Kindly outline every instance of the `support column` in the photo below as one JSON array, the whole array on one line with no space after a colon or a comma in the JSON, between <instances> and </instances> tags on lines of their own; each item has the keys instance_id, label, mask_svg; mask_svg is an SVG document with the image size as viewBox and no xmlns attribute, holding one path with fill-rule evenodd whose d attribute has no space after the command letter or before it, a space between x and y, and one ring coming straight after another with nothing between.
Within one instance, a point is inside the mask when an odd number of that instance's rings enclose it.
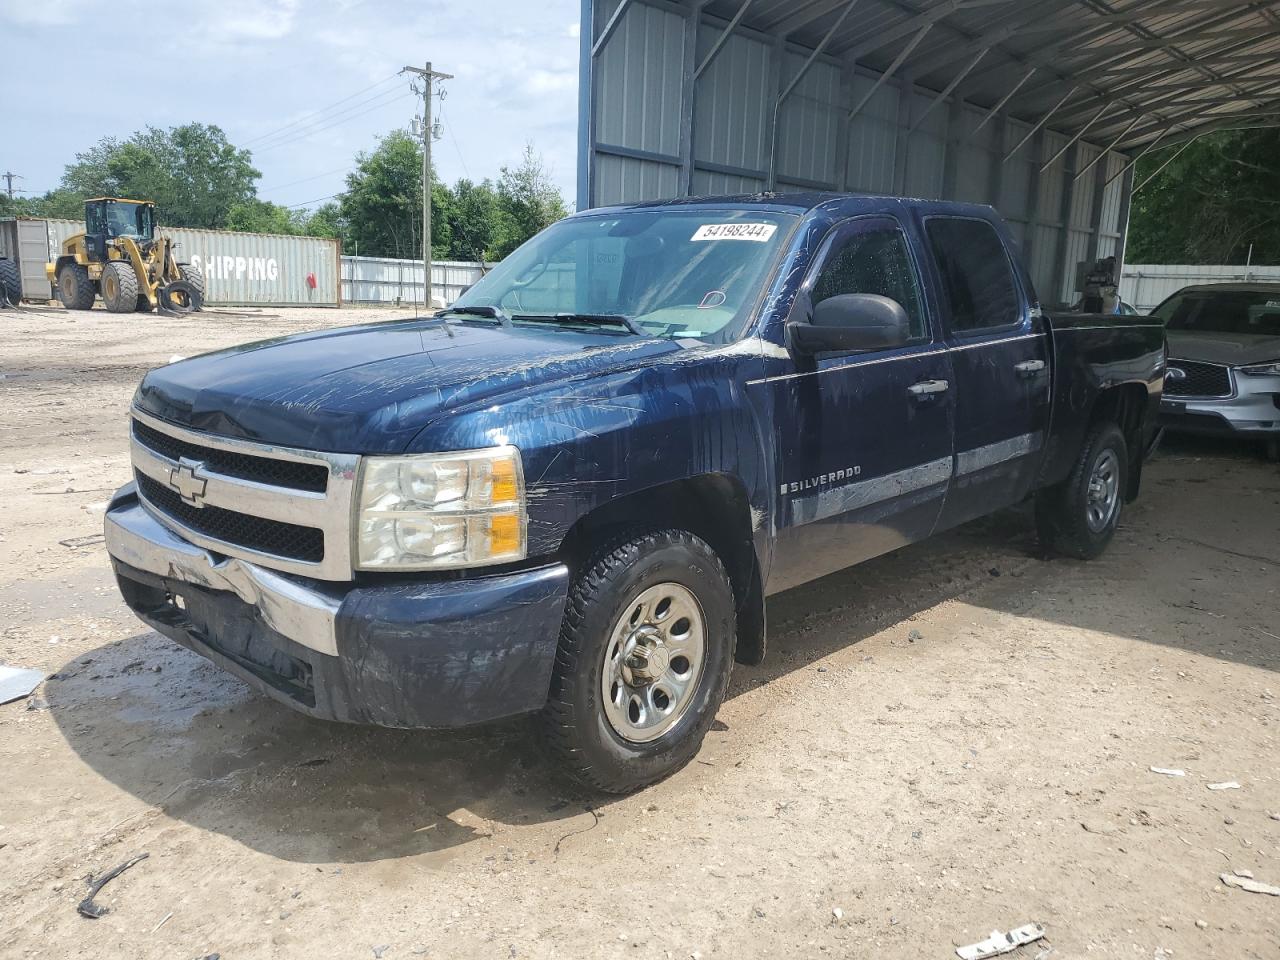
<instances>
[{"instance_id":1,"label":"support column","mask_svg":"<svg viewBox=\"0 0 1280 960\"><path fill-rule=\"evenodd\" d=\"M1071 209L1074 201L1075 183L1074 173L1078 166L1078 143L1072 143L1066 153L1063 168L1064 183L1060 207L1060 230L1054 259L1055 269L1053 298L1051 302L1055 305L1063 302L1062 293L1068 279L1072 274L1068 265ZM1049 161L1044 167L1051 166L1053 161Z\"/></svg>"}]
</instances>

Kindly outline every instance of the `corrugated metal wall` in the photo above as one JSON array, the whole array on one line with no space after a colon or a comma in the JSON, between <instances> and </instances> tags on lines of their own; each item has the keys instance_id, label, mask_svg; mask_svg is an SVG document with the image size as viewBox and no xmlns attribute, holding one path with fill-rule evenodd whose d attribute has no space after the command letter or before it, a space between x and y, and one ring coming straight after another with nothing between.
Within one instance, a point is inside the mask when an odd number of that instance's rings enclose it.
<instances>
[{"instance_id":1,"label":"corrugated metal wall","mask_svg":"<svg viewBox=\"0 0 1280 960\"><path fill-rule=\"evenodd\" d=\"M351 304L404 304L423 303L423 267L421 262L388 258L356 257L342 256L342 301ZM449 306L465 289L481 278L495 263L432 261L433 297Z\"/></svg>"},{"instance_id":2,"label":"corrugated metal wall","mask_svg":"<svg viewBox=\"0 0 1280 960\"><path fill-rule=\"evenodd\" d=\"M339 305L339 243L330 239L164 227L160 230L177 244L175 255L180 262L190 262L201 267L206 279L206 302L212 305L292 305L335 306ZM58 253L64 240L84 230L83 221L47 219L24 221L30 225L44 224L48 247L39 251L35 245L23 245L24 297L45 298L53 296L46 283L36 292L27 289L26 279L29 273L43 280L45 262ZM307 277L314 277L314 288Z\"/></svg>"},{"instance_id":3,"label":"corrugated metal wall","mask_svg":"<svg viewBox=\"0 0 1280 960\"><path fill-rule=\"evenodd\" d=\"M1131 304L1142 313L1148 312L1182 287L1196 284L1238 282L1280 282L1280 266L1208 265L1135 265L1124 266L1119 290L1121 299Z\"/></svg>"},{"instance_id":4,"label":"corrugated metal wall","mask_svg":"<svg viewBox=\"0 0 1280 960\"><path fill-rule=\"evenodd\" d=\"M620 0L585 0L583 32L585 122L580 131L579 208L680 196L754 192L768 188L771 157L777 191L806 189L881 193L993 203L1008 220L1026 255L1041 298L1051 304L1074 302L1077 263L1122 252L1131 173L1121 174L1128 158L1112 153L1090 167L1102 148L1083 141L1067 147L1068 138L1050 130L1039 131L1015 152L1032 127L1000 115L983 124L987 112L964 102L935 103L938 94L893 77L876 89L879 74L820 54L778 110L775 143L773 116L777 95L798 75L812 51L745 27L737 26L699 76L694 73L720 39L728 22L664 0L633 0L595 57L590 51ZM851 120L847 113L870 93L870 98Z\"/></svg>"}]
</instances>

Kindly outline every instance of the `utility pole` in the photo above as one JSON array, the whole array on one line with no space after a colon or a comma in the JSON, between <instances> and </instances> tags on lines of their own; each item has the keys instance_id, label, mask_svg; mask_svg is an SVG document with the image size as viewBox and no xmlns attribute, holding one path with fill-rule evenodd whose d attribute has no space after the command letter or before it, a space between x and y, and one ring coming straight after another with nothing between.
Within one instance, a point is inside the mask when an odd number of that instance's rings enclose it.
<instances>
[{"instance_id":1,"label":"utility pole","mask_svg":"<svg viewBox=\"0 0 1280 960\"><path fill-rule=\"evenodd\" d=\"M430 311L432 301L431 250L431 148L433 135L432 104L434 81L453 79L452 75L436 72L432 68L432 63L428 60L422 68L407 66L402 71L421 77L424 84L423 95L424 109L422 134L424 147L422 177L423 201L422 252L424 267L424 309Z\"/></svg>"},{"instance_id":2,"label":"utility pole","mask_svg":"<svg viewBox=\"0 0 1280 960\"><path fill-rule=\"evenodd\" d=\"M6 171L6 172L0 175L2 177L7 181L7 193L9 198L13 200L14 192L13 181L16 179L24 179L23 177L14 173Z\"/></svg>"}]
</instances>

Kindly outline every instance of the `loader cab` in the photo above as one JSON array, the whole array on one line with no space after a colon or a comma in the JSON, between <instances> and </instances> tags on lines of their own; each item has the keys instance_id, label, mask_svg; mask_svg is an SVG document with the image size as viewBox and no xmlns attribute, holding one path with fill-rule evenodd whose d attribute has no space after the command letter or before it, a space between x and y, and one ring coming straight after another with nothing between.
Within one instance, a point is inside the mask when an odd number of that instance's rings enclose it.
<instances>
[{"instance_id":1,"label":"loader cab","mask_svg":"<svg viewBox=\"0 0 1280 960\"><path fill-rule=\"evenodd\" d=\"M96 198L85 201L85 220L86 226L85 241L88 258L92 262L103 262L108 259L106 251L109 241L125 236L140 242L148 242L154 239L154 204L149 202L107 198Z\"/></svg>"}]
</instances>

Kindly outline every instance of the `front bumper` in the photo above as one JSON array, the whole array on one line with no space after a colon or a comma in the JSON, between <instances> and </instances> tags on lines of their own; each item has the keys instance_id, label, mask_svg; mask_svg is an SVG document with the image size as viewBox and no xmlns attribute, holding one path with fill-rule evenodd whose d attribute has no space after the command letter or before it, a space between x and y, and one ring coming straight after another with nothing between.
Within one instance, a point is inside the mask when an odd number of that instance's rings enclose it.
<instances>
[{"instance_id":1,"label":"front bumper","mask_svg":"<svg viewBox=\"0 0 1280 960\"><path fill-rule=\"evenodd\" d=\"M503 575L456 580L405 580L372 584L336 584L276 573L252 563L211 553L178 537L144 510L130 484L114 496L105 519L106 544L125 601L145 623L286 705L320 718L393 727L440 728L463 726L535 711L545 703L568 586L568 568L559 564Z\"/></svg>"},{"instance_id":2,"label":"front bumper","mask_svg":"<svg viewBox=\"0 0 1280 960\"><path fill-rule=\"evenodd\" d=\"M1170 430L1201 434L1267 436L1280 434L1280 377L1248 377L1236 374L1235 379L1235 393L1231 398L1198 400L1192 398L1164 397L1160 406L1160 424Z\"/></svg>"}]
</instances>

